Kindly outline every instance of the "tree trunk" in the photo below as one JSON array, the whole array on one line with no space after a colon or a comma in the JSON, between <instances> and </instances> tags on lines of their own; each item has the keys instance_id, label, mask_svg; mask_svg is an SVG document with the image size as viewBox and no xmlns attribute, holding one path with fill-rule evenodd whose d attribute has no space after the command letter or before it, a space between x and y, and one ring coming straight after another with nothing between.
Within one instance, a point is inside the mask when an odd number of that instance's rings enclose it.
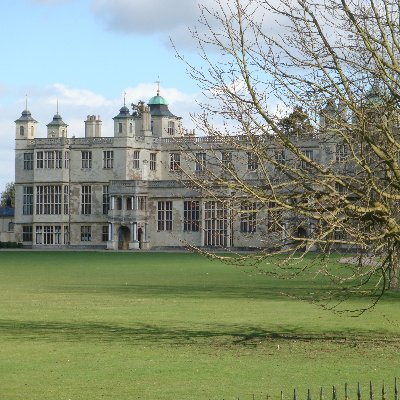
<instances>
[{"instance_id":1,"label":"tree trunk","mask_svg":"<svg viewBox=\"0 0 400 400\"><path fill-rule=\"evenodd\" d=\"M398 268L397 265L393 265L390 267L389 276L389 289L398 289L399 287L399 281L397 276L397 272Z\"/></svg>"},{"instance_id":2,"label":"tree trunk","mask_svg":"<svg viewBox=\"0 0 400 400\"><path fill-rule=\"evenodd\" d=\"M399 259L396 251L391 251L389 257L389 286L389 290L396 290L399 288L398 285L398 273L399 265L398 263Z\"/></svg>"}]
</instances>

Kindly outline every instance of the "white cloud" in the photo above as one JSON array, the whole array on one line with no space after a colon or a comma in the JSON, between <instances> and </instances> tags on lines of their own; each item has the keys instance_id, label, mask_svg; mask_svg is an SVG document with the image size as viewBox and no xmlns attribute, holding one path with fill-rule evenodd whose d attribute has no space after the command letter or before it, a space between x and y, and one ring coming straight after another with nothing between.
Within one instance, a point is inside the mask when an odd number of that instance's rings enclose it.
<instances>
[{"instance_id":1,"label":"white cloud","mask_svg":"<svg viewBox=\"0 0 400 400\"><path fill-rule=\"evenodd\" d=\"M129 97L134 102L141 100L147 102L152 96L156 95L156 85L153 83L142 83L132 87L126 89L127 100ZM184 102L193 102L194 96L182 92L175 88L165 88L161 86L160 89L160 95L164 97L170 105L178 104Z\"/></svg>"},{"instance_id":2,"label":"white cloud","mask_svg":"<svg viewBox=\"0 0 400 400\"><path fill-rule=\"evenodd\" d=\"M49 86L48 90L54 94L49 98L48 103L55 105L57 101L57 99L65 105L80 106L101 107L106 106L110 106L112 103L104 98L104 97L89 90L73 88L71 88L59 83Z\"/></svg>"},{"instance_id":3,"label":"white cloud","mask_svg":"<svg viewBox=\"0 0 400 400\"><path fill-rule=\"evenodd\" d=\"M108 29L112 31L130 34L149 35L156 35L163 44L167 47L171 47L170 38L178 48L194 49L196 46L196 42L192 37L190 30L196 29L200 32L206 32L207 28L198 22L201 15L201 6L206 7L212 11L216 6L215 0L155 0L151 1L145 0L92 0L92 10L94 14ZM224 7L224 0L221 0L221 6ZM213 23L212 19L209 20Z\"/></svg>"},{"instance_id":4,"label":"white cloud","mask_svg":"<svg viewBox=\"0 0 400 400\"><path fill-rule=\"evenodd\" d=\"M117 31L141 33L146 33L170 32L182 25L187 26L194 22L197 18L198 6L198 2L194 0L171 0L167 1L163 0L155 0L151 1L145 0L93 0L92 4L92 8L96 16L103 20L109 29Z\"/></svg>"},{"instance_id":5,"label":"white cloud","mask_svg":"<svg viewBox=\"0 0 400 400\"><path fill-rule=\"evenodd\" d=\"M129 34L156 35L165 46L171 47L170 38L179 49L196 49L197 42L192 37L190 30L197 30L200 37L210 33L209 27L199 22L201 18L201 8L208 10L204 13L211 28L216 33L222 28L220 21L215 16L223 10L229 20L229 15L235 12L235 2L231 0L220 0L220 4L214 0L155 0L151 1L145 0L92 0L91 6L94 14L109 30ZM253 21L257 21L263 25L265 32L282 31L283 27L276 23L277 15L266 11L266 5L260 0L242 0L243 7L248 5L247 11ZM271 0L272 4L277 5L281 0Z\"/></svg>"}]
</instances>

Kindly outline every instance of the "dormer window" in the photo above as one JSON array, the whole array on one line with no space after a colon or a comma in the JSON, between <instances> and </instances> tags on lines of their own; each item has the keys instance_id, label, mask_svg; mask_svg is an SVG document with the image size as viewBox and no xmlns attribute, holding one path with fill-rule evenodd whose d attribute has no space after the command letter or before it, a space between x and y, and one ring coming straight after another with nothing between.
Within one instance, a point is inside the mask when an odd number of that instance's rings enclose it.
<instances>
[{"instance_id":1,"label":"dormer window","mask_svg":"<svg viewBox=\"0 0 400 400\"><path fill-rule=\"evenodd\" d=\"M20 126L20 136L24 136L24 127L22 126Z\"/></svg>"}]
</instances>

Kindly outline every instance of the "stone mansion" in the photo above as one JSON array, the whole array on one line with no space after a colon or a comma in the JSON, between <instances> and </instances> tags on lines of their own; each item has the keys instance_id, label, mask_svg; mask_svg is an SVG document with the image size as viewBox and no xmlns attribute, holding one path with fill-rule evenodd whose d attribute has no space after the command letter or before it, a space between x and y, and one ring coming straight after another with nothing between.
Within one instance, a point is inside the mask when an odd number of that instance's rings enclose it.
<instances>
[{"instance_id":1,"label":"stone mansion","mask_svg":"<svg viewBox=\"0 0 400 400\"><path fill-rule=\"evenodd\" d=\"M260 245L269 227L262 225L254 211L231 217L221 203L203 195L184 183L180 177L179 170L185 162L185 169L195 175L203 174L209 151L218 152L222 158L230 156L223 144L219 147L210 137L197 137L183 129L181 118L176 116L169 110L167 101L158 93L147 104L141 103L130 110L125 104L114 118L114 133L103 137L100 117L92 115L86 116L84 137L68 136L68 127L58 112L47 126L47 138L38 137L38 124L29 111L25 109L16 121L15 184L16 192L15 215L15 240L27 247L40 248L50 247L63 248L152 249L181 247L188 243L201 247L223 247L246 248ZM249 153L247 161L238 166L246 179L254 179L257 166ZM318 140L311 140L306 144L308 151L318 157L319 148ZM182 144L194 149L195 158L187 158Z\"/></svg>"}]
</instances>

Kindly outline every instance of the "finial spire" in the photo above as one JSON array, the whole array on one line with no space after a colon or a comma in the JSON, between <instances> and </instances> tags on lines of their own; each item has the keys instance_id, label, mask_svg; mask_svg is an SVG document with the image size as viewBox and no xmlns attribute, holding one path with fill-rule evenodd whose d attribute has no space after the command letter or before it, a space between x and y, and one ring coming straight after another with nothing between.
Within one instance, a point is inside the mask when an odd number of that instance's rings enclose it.
<instances>
[{"instance_id":1,"label":"finial spire","mask_svg":"<svg viewBox=\"0 0 400 400\"><path fill-rule=\"evenodd\" d=\"M59 111L59 101L57 97L57 103L56 101L57 105L57 109L56 112L58 115Z\"/></svg>"},{"instance_id":2,"label":"finial spire","mask_svg":"<svg viewBox=\"0 0 400 400\"><path fill-rule=\"evenodd\" d=\"M157 82L156 80L157 86L157 96L161 95L160 94L160 83L161 83L159 79L159 75L158 78Z\"/></svg>"},{"instance_id":3,"label":"finial spire","mask_svg":"<svg viewBox=\"0 0 400 400\"><path fill-rule=\"evenodd\" d=\"M126 106L126 91L124 91L124 106Z\"/></svg>"},{"instance_id":4,"label":"finial spire","mask_svg":"<svg viewBox=\"0 0 400 400\"><path fill-rule=\"evenodd\" d=\"M28 97L26 93L26 97L25 95L26 99L25 104L26 102L25 110L28 110Z\"/></svg>"}]
</instances>

